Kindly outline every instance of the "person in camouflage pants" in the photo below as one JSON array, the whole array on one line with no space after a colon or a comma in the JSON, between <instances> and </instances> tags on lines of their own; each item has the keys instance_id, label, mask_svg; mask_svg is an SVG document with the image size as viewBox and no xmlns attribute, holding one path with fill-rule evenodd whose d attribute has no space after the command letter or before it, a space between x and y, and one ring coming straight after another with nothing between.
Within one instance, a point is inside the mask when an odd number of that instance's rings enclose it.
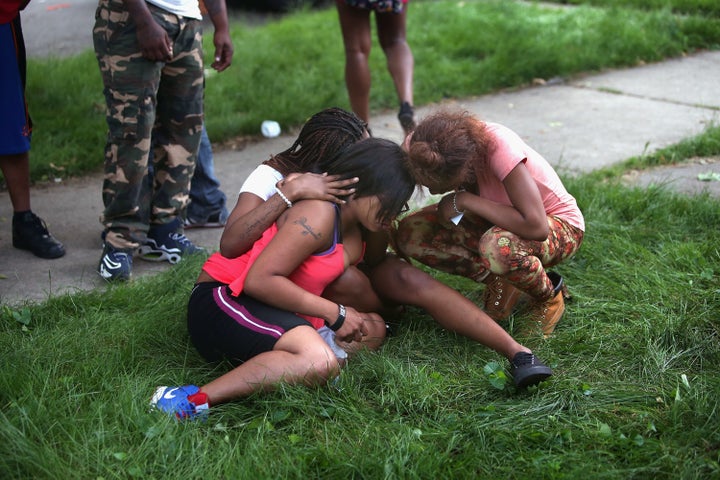
<instances>
[{"instance_id":1,"label":"person in camouflage pants","mask_svg":"<svg viewBox=\"0 0 720 480\"><path fill-rule=\"evenodd\" d=\"M200 251L182 233L182 217L189 200L189 187L195 166L203 121L203 61L201 15L197 0L177 0L163 3L162 8L144 0L99 0L93 32L94 47L104 86L108 132L105 154L105 174L102 192L104 210L100 220L104 227L105 244L98 271L107 280L128 280L131 274L132 256L138 249L143 258L176 262L185 254ZM224 0L206 0L205 5L215 28L214 42L216 48L213 68L221 72L231 64L232 49ZM151 144L153 149L153 176L148 176L148 161Z\"/></svg>"}]
</instances>

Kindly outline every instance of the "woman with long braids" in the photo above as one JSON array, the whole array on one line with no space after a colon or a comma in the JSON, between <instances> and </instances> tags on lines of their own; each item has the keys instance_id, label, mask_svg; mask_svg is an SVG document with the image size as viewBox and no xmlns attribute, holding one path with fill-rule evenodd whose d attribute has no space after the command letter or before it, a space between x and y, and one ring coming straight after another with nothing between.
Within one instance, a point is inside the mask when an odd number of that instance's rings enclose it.
<instances>
[{"instance_id":1,"label":"woman with long braids","mask_svg":"<svg viewBox=\"0 0 720 480\"><path fill-rule=\"evenodd\" d=\"M201 355L211 362L230 360L236 368L203 386L159 387L151 399L152 406L180 418L193 417L203 413L211 406L275 388L279 383L320 385L337 376L347 357L346 351L335 342L335 335L345 343L359 343L366 337L384 337L385 324L377 313L359 311L321 296L326 286L363 258L363 231L379 232L389 229L391 223L404 209L415 188L414 179L407 170L406 154L399 145L387 140L369 138L356 143L341 151L327 166L327 171L340 179L359 178L353 194L343 197L343 204L316 199L291 202L281 188L277 190L283 201L287 200L284 211L245 254L231 260L217 252L207 260L192 291L188 306L188 330L193 343Z\"/></svg>"}]
</instances>

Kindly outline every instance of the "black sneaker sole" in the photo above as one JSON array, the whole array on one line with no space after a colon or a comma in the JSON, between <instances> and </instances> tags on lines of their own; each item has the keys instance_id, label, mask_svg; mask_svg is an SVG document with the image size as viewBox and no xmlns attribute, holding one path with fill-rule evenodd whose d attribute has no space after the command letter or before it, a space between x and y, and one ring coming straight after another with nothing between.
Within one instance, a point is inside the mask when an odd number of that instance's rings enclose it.
<instances>
[{"instance_id":1,"label":"black sneaker sole","mask_svg":"<svg viewBox=\"0 0 720 480\"><path fill-rule=\"evenodd\" d=\"M525 388L531 386L537 385L551 376L552 376L552 370L548 367L544 365L535 365L522 370L519 373L517 368L512 377L517 388Z\"/></svg>"},{"instance_id":2,"label":"black sneaker sole","mask_svg":"<svg viewBox=\"0 0 720 480\"><path fill-rule=\"evenodd\" d=\"M46 249L40 250L36 249L34 250L30 247L17 243L13 242L13 247L22 250L29 251L34 255L40 258L47 259L55 259L64 256L66 252L64 248L61 247L59 250L51 251L55 249Z\"/></svg>"}]
</instances>

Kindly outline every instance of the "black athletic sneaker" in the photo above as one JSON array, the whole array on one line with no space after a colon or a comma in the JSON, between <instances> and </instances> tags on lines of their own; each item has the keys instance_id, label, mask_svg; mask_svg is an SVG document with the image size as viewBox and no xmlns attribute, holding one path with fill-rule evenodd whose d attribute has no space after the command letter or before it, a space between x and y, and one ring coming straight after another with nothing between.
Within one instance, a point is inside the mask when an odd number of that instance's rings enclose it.
<instances>
[{"instance_id":1,"label":"black athletic sneaker","mask_svg":"<svg viewBox=\"0 0 720 480\"><path fill-rule=\"evenodd\" d=\"M118 281L128 281L131 276L133 260L131 253L116 249L106 242L103 249L103 253L98 266L98 273L106 280L111 282Z\"/></svg>"},{"instance_id":2,"label":"black athletic sneaker","mask_svg":"<svg viewBox=\"0 0 720 480\"><path fill-rule=\"evenodd\" d=\"M51 259L62 257L65 253L64 246L50 234L44 221L31 211L27 211L20 214L16 213L13 217L12 226L13 247L20 249L28 250L40 258Z\"/></svg>"},{"instance_id":3,"label":"black athletic sneaker","mask_svg":"<svg viewBox=\"0 0 720 480\"><path fill-rule=\"evenodd\" d=\"M202 253L207 252L203 248L195 245L179 230L182 224L178 218L171 223L163 225L152 225L148 233L146 242L140 248L139 252L142 259L152 261L167 261L172 264L176 264L186 255Z\"/></svg>"},{"instance_id":4,"label":"black athletic sneaker","mask_svg":"<svg viewBox=\"0 0 720 480\"><path fill-rule=\"evenodd\" d=\"M538 359L534 354L525 352L518 352L513 358L511 362L511 368L510 372L517 388L523 388L535 385L543 381L552 375L552 370Z\"/></svg>"}]
</instances>

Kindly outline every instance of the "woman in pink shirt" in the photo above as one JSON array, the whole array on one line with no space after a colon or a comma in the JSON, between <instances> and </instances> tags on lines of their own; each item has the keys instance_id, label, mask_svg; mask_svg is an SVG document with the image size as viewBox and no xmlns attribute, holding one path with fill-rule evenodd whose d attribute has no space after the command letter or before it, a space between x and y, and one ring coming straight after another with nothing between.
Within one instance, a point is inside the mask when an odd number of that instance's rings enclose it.
<instances>
[{"instance_id":1,"label":"woman in pink shirt","mask_svg":"<svg viewBox=\"0 0 720 480\"><path fill-rule=\"evenodd\" d=\"M533 326L545 336L550 336L564 311L564 283L561 275L545 270L572 257L582 243L585 227L583 216L574 197L568 193L552 166L514 132L505 126L481 121L466 112L442 111L424 119L404 142L409 153L411 169L418 180L434 194L449 192L439 202L403 219L397 230L396 243L402 253L436 269L464 276L487 285L484 294L485 311L496 320L503 320L511 314L522 292L531 297Z\"/></svg>"}]
</instances>

